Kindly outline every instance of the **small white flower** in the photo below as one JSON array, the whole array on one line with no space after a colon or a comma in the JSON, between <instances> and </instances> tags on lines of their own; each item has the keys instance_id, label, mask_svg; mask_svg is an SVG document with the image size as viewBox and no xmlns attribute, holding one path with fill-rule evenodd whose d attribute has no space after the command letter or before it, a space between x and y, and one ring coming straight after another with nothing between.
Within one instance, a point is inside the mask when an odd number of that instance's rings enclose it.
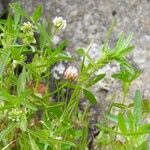
<instances>
[{"instance_id":1,"label":"small white flower","mask_svg":"<svg viewBox=\"0 0 150 150\"><path fill-rule=\"evenodd\" d=\"M0 100L0 108L3 108L4 106L4 102Z\"/></svg>"},{"instance_id":2,"label":"small white flower","mask_svg":"<svg viewBox=\"0 0 150 150\"><path fill-rule=\"evenodd\" d=\"M66 20L65 20L61 17L55 17L53 20L54 27L59 30L64 29L65 29L66 25L67 25Z\"/></svg>"},{"instance_id":3,"label":"small white flower","mask_svg":"<svg viewBox=\"0 0 150 150\"><path fill-rule=\"evenodd\" d=\"M4 37L4 33L1 33L0 36L0 38L3 38Z\"/></svg>"},{"instance_id":4,"label":"small white flower","mask_svg":"<svg viewBox=\"0 0 150 150\"><path fill-rule=\"evenodd\" d=\"M14 122L18 120L12 119L13 123Z\"/></svg>"},{"instance_id":5,"label":"small white flower","mask_svg":"<svg viewBox=\"0 0 150 150\"><path fill-rule=\"evenodd\" d=\"M51 137L53 137L53 133L54 134L52 131L49 135Z\"/></svg>"},{"instance_id":6,"label":"small white flower","mask_svg":"<svg viewBox=\"0 0 150 150\"><path fill-rule=\"evenodd\" d=\"M59 136L58 138L56 135L56 139L59 140L63 140L63 137Z\"/></svg>"},{"instance_id":7,"label":"small white flower","mask_svg":"<svg viewBox=\"0 0 150 150\"><path fill-rule=\"evenodd\" d=\"M14 122L19 122L22 114L23 113L22 110L17 109L13 108L15 109L11 109L11 110L8 114L8 118Z\"/></svg>"},{"instance_id":8,"label":"small white flower","mask_svg":"<svg viewBox=\"0 0 150 150\"><path fill-rule=\"evenodd\" d=\"M41 93L36 93L35 95L40 98L42 98L43 97Z\"/></svg>"},{"instance_id":9,"label":"small white flower","mask_svg":"<svg viewBox=\"0 0 150 150\"><path fill-rule=\"evenodd\" d=\"M64 73L65 80L66 79L70 81L76 81L78 76L78 72L77 68L76 68L73 66L69 66Z\"/></svg>"},{"instance_id":10,"label":"small white flower","mask_svg":"<svg viewBox=\"0 0 150 150\"><path fill-rule=\"evenodd\" d=\"M17 60L13 60L12 64L12 68L15 69L18 64L18 61Z\"/></svg>"}]
</instances>

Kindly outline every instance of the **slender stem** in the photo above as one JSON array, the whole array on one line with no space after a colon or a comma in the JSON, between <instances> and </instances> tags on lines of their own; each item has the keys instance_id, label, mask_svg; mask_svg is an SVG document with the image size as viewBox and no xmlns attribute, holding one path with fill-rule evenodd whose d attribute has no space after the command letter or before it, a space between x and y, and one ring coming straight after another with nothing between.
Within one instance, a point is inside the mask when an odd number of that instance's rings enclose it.
<instances>
[{"instance_id":1,"label":"slender stem","mask_svg":"<svg viewBox=\"0 0 150 150\"><path fill-rule=\"evenodd\" d=\"M128 91L123 91L123 96L122 103L125 104L126 98Z\"/></svg>"},{"instance_id":2,"label":"slender stem","mask_svg":"<svg viewBox=\"0 0 150 150\"><path fill-rule=\"evenodd\" d=\"M66 86L68 83L69 82L65 82L63 85L53 92L49 94L48 94L45 96L43 97L46 98L56 93Z\"/></svg>"},{"instance_id":3,"label":"slender stem","mask_svg":"<svg viewBox=\"0 0 150 150\"><path fill-rule=\"evenodd\" d=\"M60 117L60 121L63 121L67 114L67 112L70 110L71 112L72 108L74 108L74 104L73 103L76 103L77 100L76 100L76 96L78 97L80 94L81 90L80 90L79 84L77 84L72 95L68 105L64 112L63 112L62 116ZM76 101L75 100L76 100Z\"/></svg>"}]
</instances>

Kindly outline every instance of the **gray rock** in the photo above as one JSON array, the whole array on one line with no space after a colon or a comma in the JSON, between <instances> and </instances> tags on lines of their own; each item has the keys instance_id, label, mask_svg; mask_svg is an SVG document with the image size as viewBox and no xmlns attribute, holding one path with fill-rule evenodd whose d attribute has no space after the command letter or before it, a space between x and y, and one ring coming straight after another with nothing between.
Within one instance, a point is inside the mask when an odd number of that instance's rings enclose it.
<instances>
[{"instance_id":1,"label":"gray rock","mask_svg":"<svg viewBox=\"0 0 150 150\"><path fill-rule=\"evenodd\" d=\"M0 17L2 15L4 8L3 4L4 3L0 2Z\"/></svg>"}]
</instances>

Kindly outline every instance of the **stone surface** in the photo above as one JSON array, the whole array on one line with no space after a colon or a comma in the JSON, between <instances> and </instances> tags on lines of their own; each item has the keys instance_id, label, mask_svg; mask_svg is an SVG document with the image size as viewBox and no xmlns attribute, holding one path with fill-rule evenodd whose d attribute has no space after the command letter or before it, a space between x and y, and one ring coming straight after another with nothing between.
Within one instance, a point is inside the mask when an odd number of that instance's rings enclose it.
<instances>
[{"instance_id":1,"label":"stone surface","mask_svg":"<svg viewBox=\"0 0 150 150\"><path fill-rule=\"evenodd\" d=\"M0 17L2 13L4 9L4 8L3 4L0 2Z\"/></svg>"}]
</instances>

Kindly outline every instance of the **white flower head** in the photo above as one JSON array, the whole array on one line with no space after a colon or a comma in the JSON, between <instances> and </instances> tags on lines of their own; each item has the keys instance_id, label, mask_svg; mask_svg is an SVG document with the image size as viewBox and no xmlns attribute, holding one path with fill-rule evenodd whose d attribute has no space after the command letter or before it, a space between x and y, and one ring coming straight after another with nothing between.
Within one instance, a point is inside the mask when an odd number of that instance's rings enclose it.
<instances>
[{"instance_id":1,"label":"white flower head","mask_svg":"<svg viewBox=\"0 0 150 150\"><path fill-rule=\"evenodd\" d=\"M69 66L64 73L64 75L65 79L66 79L70 81L76 81L78 77L78 72L77 68L76 68L73 66Z\"/></svg>"},{"instance_id":2,"label":"white flower head","mask_svg":"<svg viewBox=\"0 0 150 150\"><path fill-rule=\"evenodd\" d=\"M65 20L61 17L55 17L53 20L54 27L59 30L64 29L65 29L66 25L67 25L66 20Z\"/></svg>"}]
</instances>

